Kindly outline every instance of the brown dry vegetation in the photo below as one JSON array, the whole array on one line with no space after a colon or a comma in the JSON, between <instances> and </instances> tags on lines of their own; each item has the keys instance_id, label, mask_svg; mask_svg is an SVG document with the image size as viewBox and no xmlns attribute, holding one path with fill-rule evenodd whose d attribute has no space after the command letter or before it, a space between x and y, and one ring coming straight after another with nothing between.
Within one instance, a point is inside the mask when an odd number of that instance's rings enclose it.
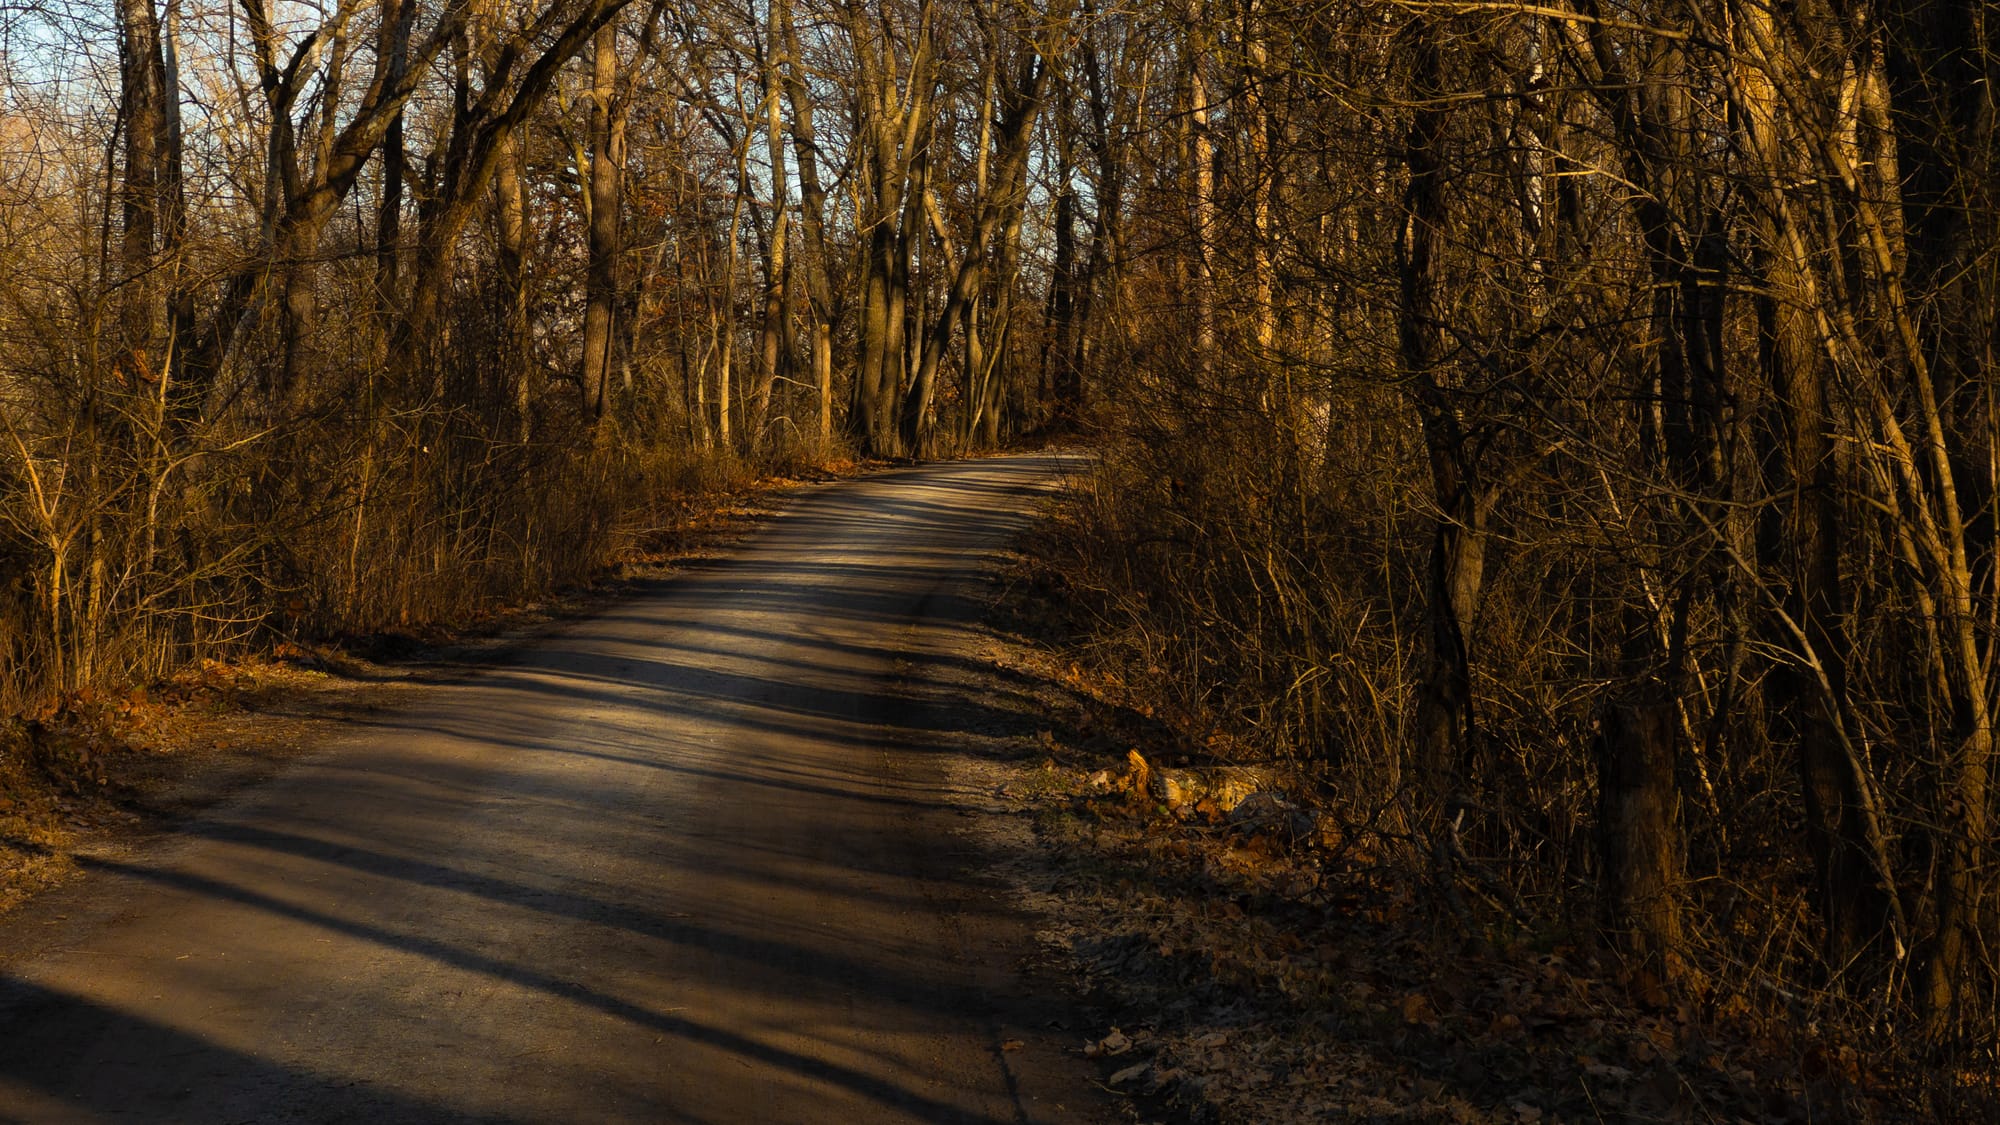
<instances>
[{"instance_id":1,"label":"brown dry vegetation","mask_svg":"<svg viewBox=\"0 0 2000 1125\"><path fill-rule=\"evenodd\" d=\"M1036 700L1044 729L1021 739L999 792L1034 820L1036 843L1018 881L1046 919L1041 935L1051 972L1074 981L1094 1017L1075 1045L1100 1063L1105 1083L1130 1098L1133 1119L1206 1122L1391 1121L1509 1125L1539 1122L1903 1122L1986 1119L1997 1109L1983 1065L1952 1072L1874 1029L1839 1020L1839 1002L1766 973L1735 972L1695 993L1667 994L1634 972L1593 920L1529 915L1500 870L1443 870L1386 821L1384 809L1342 792L1314 764L1255 755L1207 722L1192 722L1154 666L1134 667L1131 647L1107 644L1099 590L1088 589L1074 497L1065 517L1013 572L993 617L1006 641L988 651L993 667ZM1175 804L1139 770L1187 779L1252 777L1251 796ZM1813 924L1794 891L1790 927ZM1758 907L1785 910L1784 888L1773 889Z\"/></svg>"},{"instance_id":2,"label":"brown dry vegetation","mask_svg":"<svg viewBox=\"0 0 2000 1125\"><path fill-rule=\"evenodd\" d=\"M1996 332L1991 28L1981 5L1676 2L1632 6L1433 3L1199 6L1118 29L1150 61L1170 52L1121 168L1140 170L1116 220L1126 247L1109 283L1128 315L1107 320L1088 389L1103 467L1071 503L1058 567L1085 619L1079 665L1134 689L1174 736L1165 766L1225 763L1291 771L1290 789L1403 873L1427 916L1487 942L1588 948L1638 1004L1710 1017L1744 1010L1855 1054L1937 1118L1987 1119L1999 1012L1992 784L2000 556L1992 347Z\"/></svg>"},{"instance_id":3,"label":"brown dry vegetation","mask_svg":"<svg viewBox=\"0 0 2000 1125\"><path fill-rule=\"evenodd\" d=\"M508 5L352 0L321 11L288 4L110 1L0 15L0 275L0 713L52 715L82 693L115 691L276 645L459 622L590 578L720 486L764 472L994 445L1047 417L1033 393L1036 340L1015 315L1029 160L1063 21L1018 20L988 5L871 11L590 0ZM835 190L876 209L849 213Z\"/></svg>"},{"instance_id":4,"label":"brown dry vegetation","mask_svg":"<svg viewBox=\"0 0 2000 1125\"><path fill-rule=\"evenodd\" d=\"M1217 763L1286 771L1289 798L1329 815L1425 918L1491 948L1582 949L1639 1004L1705 1021L1742 1011L1928 1098L1928 1113L1978 1118L2000 1029L1994 763L2000 630L2000 221L2000 26L1985 0L1648 0L1520 5L1468 0L1210 0L1165 6L1041 0L537 0L533 2L108 0L0 13L0 713L19 717L18 756L54 778L88 778L100 751L47 725L219 659L465 620L587 580L741 475L844 458L941 455L1081 427L1102 450L1101 472L1068 506L1055 567L1080 605L1078 673L1143 689L1166 769Z\"/></svg>"}]
</instances>

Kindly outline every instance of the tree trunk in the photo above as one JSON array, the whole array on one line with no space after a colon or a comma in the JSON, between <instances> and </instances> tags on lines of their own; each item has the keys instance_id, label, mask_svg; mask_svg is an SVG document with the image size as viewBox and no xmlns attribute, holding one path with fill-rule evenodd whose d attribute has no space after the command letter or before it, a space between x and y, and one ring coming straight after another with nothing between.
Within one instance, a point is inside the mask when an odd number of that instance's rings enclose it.
<instances>
[{"instance_id":1,"label":"tree trunk","mask_svg":"<svg viewBox=\"0 0 2000 1125\"><path fill-rule=\"evenodd\" d=\"M804 66L794 22L793 0L770 0L772 22L776 24L785 60L785 89L791 113L791 133L801 193L801 223L807 250L805 275L810 308L812 312L812 355L815 387L819 402L818 421L819 452L824 456L831 451L833 424L833 369L832 326L834 302L829 272L829 249L825 229L826 195L820 176L817 136L812 117L812 100L805 83Z\"/></svg>"},{"instance_id":2,"label":"tree trunk","mask_svg":"<svg viewBox=\"0 0 2000 1125\"><path fill-rule=\"evenodd\" d=\"M179 255L179 151L177 91L170 86L161 26L150 0L118 0L121 72L121 113L124 120L125 168L119 193L123 220L119 260L126 280L120 304L125 353L150 377L165 358L163 346L167 338L168 300L160 258Z\"/></svg>"},{"instance_id":3,"label":"tree trunk","mask_svg":"<svg viewBox=\"0 0 2000 1125\"><path fill-rule=\"evenodd\" d=\"M1679 893L1684 874L1676 780L1677 703L1665 685L1645 678L1630 695L1611 706L1602 717L1597 750L1600 795L1599 838L1605 926L1628 959L1640 999L1662 1004L1669 994L1664 990L1684 974L1684 944ZM1649 632L1653 624L1648 615L1627 613L1627 627Z\"/></svg>"},{"instance_id":4,"label":"tree trunk","mask_svg":"<svg viewBox=\"0 0 2000 1125\"><path fill-rule=\"evenodd\" d=\"M1474 735L1468 631L1484 586L1485 508L1472 461L1473 444L1463 426L1441 369L1438 244L1446 219L1441 158L1447 111L1443 102L1440 32L1431 16L1417 16L1409 28L1413 106L1404 149L1407 176L1396 256L1399 284L1398 333L1400 362L1416 393L1437 511L1425 595L1429 642L1416 722L1416 759L1431 815L1441 815L1467 778Z\"/></svg>"},{"instance_id":5,"label":"tree trunk","mask_svg":"<svg viewBox=\"0 0 2000 1125\"><path fill-rule=\"evenodd\" d=\"M780 60L774 56L765 58L761 76L766 145L771 173L772 219L765 245L763 307L757 383L751 397L748 442L754 456L762 447L774 388L785 370L791 350L791 309L788 252L790 233L789 194L780 106ZM774 4L782 5L785 0L773 0Z\"/></svg>"},{"instance_id":6,"label":"tree trunk","mask_svg":"<svg viewBox=\"0 0 2000 1125\"><path fill-rule=\"evenodd\" d=\"M527 271L528 227L521 153L518 140L510 135L496 161L495 193L497 260L503 293L507 300L502 375L515 418L516 439L525 445L532 437L533 396L529 350L530 332Z\"/></svg>"},{"instance_id":7,"label":"tree trunk","mask_svg":"<svg viewBox=\"0 0 2000 1125\"><path fill-rule=\"evenodd\" d=\"M953 327L960 321L963 308L979 294L995 245L1015 212L1025 205L1027 162L1050 68L1045 63L1048 45L1040 45L1022 62L1022 71L1006 89L1001 100L1003 118L995 135L991 179L981 200L973 238L960 259L945 302L933 321L903 405L900 441L905 451L920 452L928 441L929 412L937 373L950 344Z\"/></svg>"},{"instance_id":8,"label":"tree trunk","mask_svg":"<svg viewBox=\"0 0 2000 1125\"><path fill-rule=\"evenodd\" d=\"M616 98L618 60L615 23L608 22L595 33L588 180L588 269L582 343L582 374L586 416L595 422L604 419L610 407L615 311L618 293L620 190L624 153L624 113Z\"/></svg>"},{"instance_id":9,"label":"tree trunk","mask_svg":"<svg viewBox=\"0 0 2000 1125\"><path fill-rule=\"evenodd\" d=\"M1188 115L1188 158L1191 176L1190 190L1193 255L1191 285L1195 307L1197 365L1205 376L1213 373L1218 345L1215 304L1213 240L1217 221L1215 194L1215 146L1211 130L1211 104L1206 74L1206 30L1198 29L1190 33L1188 47L1189 110Z\"/></svg>"},{"instance_id":10,"label":"tree trunk","mask_svg":"<svg viewBox=\"0 0 2000 1125\"><path fill-rule=\"evenodd\" d=\"M1870 813L1872 784L1854 741L1860 733L1848 713L1848 651L1840 567L1843 524L1826 347L1814 310L1821 300L1787 198L1811 143L1788 118L1780 88L1796 79L1785 74L1771 13L1757 4L1741 4L1737 24L1741 38L1733 68L1759 207L1755 263L1764 275L1756 297L1760 361L1775 396L1785 446L1784 469L1798 493L1784 537L1793 564L1783 607L1789 620L1770 621L1774 645L1792 656L1777 667L1768 687L1777 714L1796 716L1795 736L1809 847L1815 870L1815 900L1825 922L1824 949L1830 969L1842 980L1872 981L1888 964L1897 909L1878 823Z\"/></svg>"},{"instance_id":11,"label":"tree trunk","mask_svg":"<svg viewBox=\"0 0 2000 1125\"><path fill-rule=\"evenodd\" d=\"M378 307L386 311L397 307L402 221L407 156L404 140L404 115L399 108L391 117L381 144L381 187L377 207L376 280ZM377 53L386 60L385 74L390 82L401 83L407 66L408 37L416 6L411 0L387 0L382 9ZM384 333L389 318L384 315Z\"/></svg>"},{"instance_id":12,"label":"tree trunk","mask_svg":"<svg viewBox=\"0 0 2000 1125\"><path fill-rule=\"evenodd\" d=\"M1048 335L1043 351L1044 378L1053 389L1055 417L1061 422L1074 419L1081 398L1074 337L1076 333L1077 292L1079 285L1075 230L1076 192L1067 179L1067 166L1060 171L1054 211L1054 264L1049 290L1047 316L1049 323Z\"/></svg>"}]
</instances>

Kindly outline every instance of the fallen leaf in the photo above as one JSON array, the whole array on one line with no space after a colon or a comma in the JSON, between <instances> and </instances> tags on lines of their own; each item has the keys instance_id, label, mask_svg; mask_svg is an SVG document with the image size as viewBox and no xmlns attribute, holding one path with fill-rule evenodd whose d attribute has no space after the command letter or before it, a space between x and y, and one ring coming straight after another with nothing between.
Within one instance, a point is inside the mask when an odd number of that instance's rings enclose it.
<instances>
[{"instance_id":1,"label":"fallen leaf","mask_svg":"<svg viewBox=\"0 0 2000 1125\"><path fill-rule=\"evenodd\" d=\"M1120 1070L1113 1074L1109 1080L1110 1084L1115 1086L1139 1078L1150 1068L1151 1063L1140 1063Z\"/></svg>"},{"instance_id":2,"label":"fallen leaf","mask_svg":"<svg viewBox=\"0 0 2000 1125\"><path fill-rule=\"evenodd\" d=\"M1084 1052L1087 1057L1093 1058L1118 1055L1130 1050L1132 1041L1118 1029L1114 1028L1105 1038L1085 1046Z\"/></svg>"},{"instance_id":3,"label":"fallen leaf","mask_svg":"<svg viewBox=\"0 0 2000 1125\"><path fill-rule=\"evenodd\" d=\"M1401 1014L1407 1024L1423 1024L1433 1022L1435 1017L1429 998L1422 993L1411 993L1402 998L1400 1004Z\"/></svg>"}]
</instances>

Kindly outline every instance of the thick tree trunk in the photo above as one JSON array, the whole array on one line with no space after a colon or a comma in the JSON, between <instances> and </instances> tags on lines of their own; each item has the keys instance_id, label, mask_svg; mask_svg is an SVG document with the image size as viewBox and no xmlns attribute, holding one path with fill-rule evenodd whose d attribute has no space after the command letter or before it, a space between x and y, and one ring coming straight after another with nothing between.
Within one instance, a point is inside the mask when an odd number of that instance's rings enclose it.
<instances>
[{"instance_id":1,"label":"thick tree trunk","mask_svg":"<svg viewBox=\"0 0 2000 1125\"><path fill-rule=\"evenodd\" d=\"M1447 112L1442 99L1442 62L1438 29L1430 16L1417 16L1408 30L1414 99L1404 150L1407 176L1396 255L1399 285L1398 334L1400 364L1416 392L1437 512L1425 597L1429 641L1416 723L1415 760L1428 813L1440 816L1466 781L1475 734L1467 631L1476 613L1484 582L1485 508L1471 458L1473 445L1462 425L1441 369L1438 244L1446 220L1441 151Z\"/></svg>"},{"instance_id":2,"label":"thick tree trunk","mask_svg":"<svg viewBox=\"0 0 2000 1125\"><path fill-rule=\"evenodd\" d=\"M151 0L118 0L121 74L121 113L124 119L125 167L119 193L122 215L120 262L125 278L120 314L126 354L151 377L163 359L167 334L168 294L162 282L161 257L178 254L179 195L177 90L170 89L163 33Z\"/></svg>"},{"instance_id":3,"label":"thick tree trunk","mask_svg":"<svg viewBox=\"0 0 2000 1125\"><path fill-rule=\"evenodd\" d=\"M738 389L734 386L736 330L736 287L741 227L747 199L747 174L744 168L747 152L739 150L738 186L721 254L723 277L721 300L713 315L711 330L716 368L716 398L715 409L717 444L721 449L732 450L738 429L735 425L734 412Z\"/></svg>"},{"instance_id":4,"label":"thick tree trunk","mask_svg":"<svg viewBox=\"0 0 2000 1125\"><path fill-rule=\"evenodd\" d=\"M1645 188L1632 197L1633 219L1652 283L1648 343L1636 349L1630 400L1639 405L1632 430L1638 437L1633 476L1649 484L1634 496L1628 517L1654 545L1633 570L1620 614L1623 639L1617 686L1598 740L1600 897L1606 928L1625 953L1646 997L1662 1000L1684 978L1684 938L1679 889L1686 876L1679 792L1686 755L1684 653L1673 638L1684 636L1692 590L1721 588L1704 556L1678 557L1667 545L1700 540L1694 515L1722 481L1717 455L1720 309L1711 282L1688 248L1721 218L1705 213L1705 185L1689 157L1692 128L1684 58L1674 45L1663 47L1646 60L1643 80L1632 76L1603 23L1589 28L1594 57L1593 92L1617 127L1626 178Z\"/></svg>"},{"instance_id":5,"label":"thick tree trunk","mask_svg":"<svg viewBox=\"0 0 2000 1125\"><path fill-rule=\"evenodd\" d=\"M855 195L857 230L867 230L867 250L861 264L861 365L853 385L851 424L864 456L901 456L897 410L907 359L905 352L910 274L911 182L923 140L930 128L931 43L921 35L909 44L909 58L899 58L895 46L899 40L885 24L878 32L858 4L848 9L845 25L855 58L855 131L859 182Z\"/></svg>"},{"instance_id":6,"label":"thick tree trunk","mask_svg":"<svg viewBox=\"0 0 2000 1125\"><path fill-rule=\"evenodd\" d=\"M1805 636L1772 638L1799 653L1775 669L1768 688L1775 715L1796 717L1794 730L1809 846L1816 874L1816 901L1825 923L1825 954L1836 974L1870 976L1882 966L1890 935L1891 901L1866 831L1864 789L1869 783L1847 749L1851 726L1842 712L1847 690L1846 616L1840 572L1842 515L1831 421L1827 411L1824 358L1807 312L1783 296L1758 297L1761 345L1768 381L1777 393L1787 448L1783 464L1799 498L1791 507L1786 539L1793 570L1784 608ZM1795 264L1782 252L1763 254L1766 295L1798 294L1802 289ZM1766 223L1766 240L1775 233Z\"/></svg>"},{"instance_id":7,"label":"thick tree trunk","mask_svg":"<svg viewBox=\"0 0 2000 1125\"><path fill-rule=\"evenodd\" d=\"M392 115L381 144L381 187L377 206L376 269L377 302L384 311L397 308L405 180L407 172L407 156L404 139L404 114L399 110ZM409 33L416 6L413 0L388 0L382 7L377 55L385 59L384 71L388 81L401 83L407 66Z\"/></svg>"},{"instance_id":8,"label":"thick tree trunk","mask_svg":"<svg viewBox=\"0 0 2000 1125\"><path fill-rule=\"evenodd\" d=\"M1666 686L1648 678L1602 715L1597 748L1600 799L1599 836L1605 926L1626 956L1641 998L1658 1003L1669 995L1663 990L1684 974L1684 939L1679 895L1685 867L1680 835L1676 747L1679 723L1676 702ZM1627 626L1650 632L1653 623L1646 614L1628 614Z\"/></svg>"},{"instance_id":9,"label":"thick tree trunk","mask_svg":"<svg viewBox=\"0 0 2000 1125\"><path fill-rule=\"evenodd\" d=\"M766 145L772 185L772 218L765 244L763 308L757 382L751 397L747 439L751 453L756 454L763 446L774 387L784 374L791 351L792 308L788 251L790 236L789 192L780 107L780 59L766 58L761 74Z\"/></svg>"},{"instance_id":10,"label":"thick tree trunk","mask_svg":"<svg viewBox=\"0 0 2000 1125\"><path fill-rule=\"evenodd\" d=\"M822 456L831 451L834 413L832 322L835 309L829 270L830 253L825 229L826 195L821 179L817 135L792 8L794 0L770 0L771 20L776 26L785 58L785 93L791 113L790 131L799 179L801 224L807 251L805 263L806 285L812 317L812 357L815 389L818 397L818 440Z\"/></svg>"},{"instance_id":11,"label":"thick tree trunk","mask_svg":"<svg viewBox=\"0 0 2000 1125\"><path fill-rule=\"evenodd\" d=\"M863 269L861 323L861 360L854 386L853 416L864 455L881 456L892 454L882 437L882 416L888 411L884 383L891 379L893 318L900 315L899 302L892 297L899 238L887 221L877 221L869 236L868 251Z\"/></svg>"},{"instance_id":12,"label":"thick tree trunk","mask_svg":"<svg viewBox=\"0 0 2000 1125\"><path fill-rule=\"evenodd\" d=\"M618 295L619 267L620 188L624 158L624 114L616 99L618 61L615 24L609 22L596 32L593 57L593 85L590 118L590 154L587 189L590 202L588 218L588 271L582 343L582 376L586 415L595 422L609 413L614 352L614 318Z\"/></svg>"},{"instance_id":13,"label":"thick tree trunk","mask_svg":"<svg viewBox=\"0 0 2000 1125\"><path fill-rule=\"evenodd\" d=\"M1213 238L1216 232L1215 144L1211 130L1212 107L1205 70L1207 55L1206 32L1198 30L1191 34L1188 46L1188 159L1190 171L1191 226L1193 249L1191 286L1195 312L1197 365L1204 375L1213 374L1218 346Z\"/></svg>"},{"instance_id":14,"label":"thick tree trunk","mask_svg":"<svg viewBox=\"0 0 2000 1125\"><path fill-rule=\"evenodd\" d=\"M1096 161L1090 243L1078 290L1070 365L1077 375L1077 414L1087 409L1089 356L1102 353L1095 328L1100 308L1108 304L1115 311L1122 267L1121 234L1126 178L1127 146L1118 142L1113 132L1119 118L1098 55L1094 36L1085 32L1080 50L1092 127L1091 145ZM1086 2L1083 9L1087 22L1095 13L1095 4ZM1108 289L1108 296L1100 297L1100 288Z\"/></svg>"},{"instance_id":15,"label":"thick tree trunk","mask_svg":"<svg viewBox=\"0 0 2000 1125\"><path fill-rule=\"evenodd\" d=\"M907 207L909 165L904 162L898 141L882 135L895 128L894 121L876 120L869 127L872 134L871 201L867 222L871 227L863 283L861 370L855 384L854 415L864 455L886 457L900 456L905 451L899 443L896 411L905 367L906 321L910 279Z\"/></svg>"},{"instance_id":16,"label":"thick tree trunk","mask_svg":"<svg viewBox=\"0 0 2000 1125\"><path fill-rule=\"evenodd\" d=\"M981 410L982 442L986 448L998 448L1004 428L1009 424L1007 413L1015 378L1010 358L1015 302L1015 285L1020 271L1021 237L1025 209L1017 206L1010 211L1000 240L999 265L993 284L993 318L984 343L989 353L983 385L985 398ZM1021 423L1017 416L1010 425L1018 429Z\"/></svg>"},{"instance_id":17,"label":"thick tree trunk","mask_svg":"<svg viewBox=\"0 0 2000 1125\"><path fill-rule=\"evenodd\" d=\"M1848 712L1848 649L1841 569L1842 508L1825 337L1817 320L1821 297L1787 198L1812 142L1794 132L1779 88L1797 79L1787 74L1770 11L1755 4L1742 4L1737 24L1742 41L1732 71L1758 190L1757 265L1763 276L1756 300L1761 365L1775 396L1786 455L1781 463L1798 495L1782 538L1792 563L1782 617L1768 620L1772 644L1792 657L1778 666L1767 688L1779 716L1792 716L1818 907L1825 922L1824 949L1830 967L1843 981L1873 981L1893 956L1897 907L1879 824L1874 819L1871 780L1854 741L1860 734Z\"/></svg>"},{"instance_id":18,"label":"thick tree trunk","mask_svg":"<svg viewBox=\"0 0 2000 1125\"><path fill-rule=\"evenodd\" d=\"M1075 229L1076 192L1068 182L1064 167L1056 194L1054 213L1054 260L1047 307L1048 336L1043 352L1044 378L1053 389L1055 414L1058 420L1068 421L1076 414L1081 396L1074 339L1079 285Z\"/></svg>"},{"instance_id":19,"label":"thick tree trunk","mask_svg":"<svg viewBox=\"0 0 2000 1125\"><path fill-rule=\"evenodd\" d=\"M1250 303L1251 337L1255 344L1259 362L1269 368L1277 340L1278 316L1275 261L1272 252L1272 215L1279 163L1271 158L1271 118L1265 102L1263 86L1267 78L1268 54L1264 39L1262 0L1246 0L1244 7L1244 31L1243 114L1247 121L1244 171L1249 182L1252 237Z\"/></svg>"},{"instance_id":20,"label":"thick tree trunk","mask_svg":"<svg viewBox=\"0 0 2000 1125\"><path fill-rule=\"evenodd\" d=\"M517 440L525 444L532 436L533 392L528 348L530 331L527 276L528 234L526 201L519 142L510 135L497 157L495 173L495 222L498 266L507 307L502 353L504 358L501 374L515 418Z\"/></svg>"}]
</instances>

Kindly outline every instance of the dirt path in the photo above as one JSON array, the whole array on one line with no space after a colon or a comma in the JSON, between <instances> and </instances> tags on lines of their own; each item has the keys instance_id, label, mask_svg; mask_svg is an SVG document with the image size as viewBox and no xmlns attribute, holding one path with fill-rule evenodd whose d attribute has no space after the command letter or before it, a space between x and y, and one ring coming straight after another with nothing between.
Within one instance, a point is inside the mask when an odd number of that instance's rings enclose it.
<instances>
[{"instance_id":1,"label":"dirt path","mask_svg":"<svg viewBox=\"0 0 2000 1125\"><path fill-rule=\"evenodd\" d=\"M0 923L0 947L14 951L0 978L0 1118L29 1121L1072 1121L1106 1113L1051 1023L1058 1006L1015 972L1030 930L989 881L968 820L1000 813L952 786L955 733L992 722L979 701L939 702L925 685L960 666L973 609L968 580L1023 521L1060 462L1024 456L905 471L818 490L739 548L484 667L421 690L414 706L356 719L346 736L147 852L86 857L89 875Z\"/></svg>"}]
</instances>

